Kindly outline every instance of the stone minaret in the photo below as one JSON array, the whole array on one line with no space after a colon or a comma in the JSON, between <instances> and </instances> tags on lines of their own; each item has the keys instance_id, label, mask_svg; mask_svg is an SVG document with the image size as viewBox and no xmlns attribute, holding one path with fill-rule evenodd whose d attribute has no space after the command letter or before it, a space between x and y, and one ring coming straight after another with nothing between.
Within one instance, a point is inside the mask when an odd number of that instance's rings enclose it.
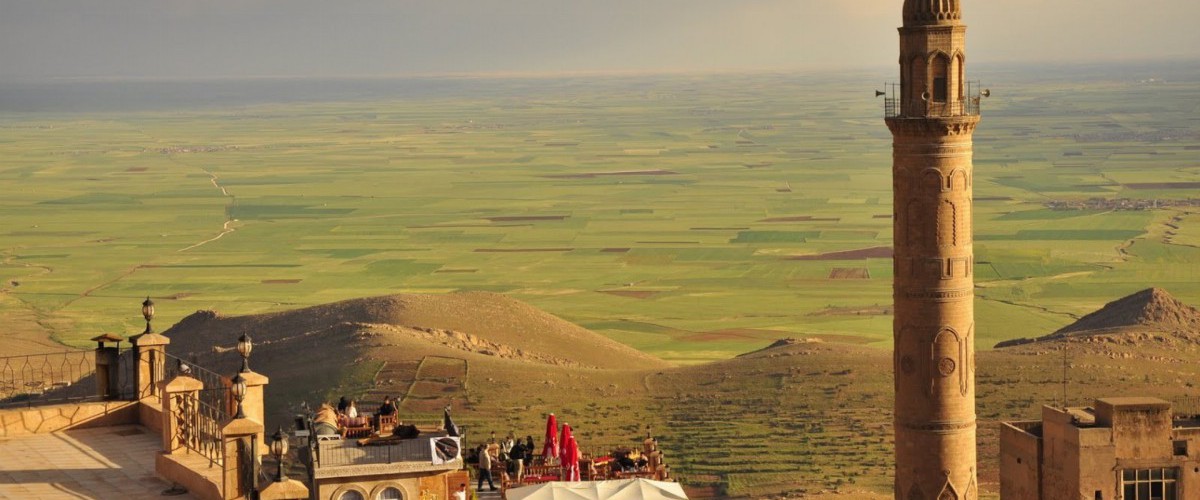
<instances>
[{"instance_id":1,"label":"stone minaret","mask_svg":"<svg viewBox=\"0 0 1200 500\"><path fill-rule=\"evenodd\" d=\"M979 119L979 96L965 81L965 27L961 22L960 0L905 0L900 38L900 86L885 98L885 120L893 135L894 243L894 336L896 495L897 500L974 500L978 497L976 473L976 443L972 220L972 134Z\"/></svg>"}]
</instances>

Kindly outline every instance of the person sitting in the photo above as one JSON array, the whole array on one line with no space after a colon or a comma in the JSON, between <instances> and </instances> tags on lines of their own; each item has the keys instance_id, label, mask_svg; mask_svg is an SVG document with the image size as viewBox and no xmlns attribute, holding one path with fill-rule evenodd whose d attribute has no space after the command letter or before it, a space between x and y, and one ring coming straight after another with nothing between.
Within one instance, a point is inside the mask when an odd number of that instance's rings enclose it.
<instances>
[{"instance_id":1,"label":"person sitting","mask_svg":"<svg viewBox=\"0 0 1200 500\"><path fill-rule=\"evenodd\" d=\"M396 412L396 408L391 399L390 396L385 396L384 402L380 407L377 413L380 416L393 416Z\"/></svg>"},{"instance_id":2,"label":"person sitting","mask_svg":"<svg viewBox=\"0 0 1200 500\"><path fill-rule=\"evenodd\" d=\"M313 430L315 435L338 435L338 416L334 408L327 403L323 403L319 408L313 421Z\"/></svg>"}]
</instances>

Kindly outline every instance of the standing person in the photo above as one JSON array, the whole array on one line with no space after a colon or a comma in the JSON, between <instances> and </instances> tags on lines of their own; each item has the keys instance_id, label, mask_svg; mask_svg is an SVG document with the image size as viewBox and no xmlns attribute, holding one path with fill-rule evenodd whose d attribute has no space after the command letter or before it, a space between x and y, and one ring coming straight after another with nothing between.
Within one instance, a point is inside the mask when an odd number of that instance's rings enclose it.
<instances>
[{"instance_id":1,"label":"standing person","mask_svg":"<svg viewBox=\"0 0 1200 500\"><path fill-rule=\"evenodd\" d=\"M348 418L353 419L358 417L358 411L356 407L356 404L354 400L350 400L346 409L346 414Z\"/></svg>"},{"instance_id":2,"label":"standing person","mask_svg":"<svg viewBox=\"0 0 1200 500\"><path fill-rule=\"evenodd\" d=\"M493 481L491 468L493 458L488 452L487 445L481 445L479 456L479 472L477 490L482 490L483 481L486 478L491 491L496 491Z\"/></svg>"},{"instance_id":3,"label":"standing person","mask_svg":"<svg viewBox=\"0 0 1200 500\"><path fill-rule=\"evenodd\" d=\"M466 500L466 483L461 483L453 494L453 500Z\"/></svg>"},{"instance_id":4,"label":"standing person","mask_svg":"<svg viewBox=\"0 0 1200 500\"><path fill-rule=\"evenodd\" d=\"M518 483L522 481L525 450L524 446L520 440L516 440L510 451L509 457L508 468L510 476L514 478Z\"/></svg>"},{"instance_id":5,"label":"standing person","mask_svg":"<svg viewBox=\"0 0 1200 500\"><path fill-rule=\"evenodd\" d=\"M511 451L514 446L515 442L514 437L512 432L509 432L500 445L500 455L501 460L507 460L511 459Z\"/></svg>"},{"instance_id":6,"label":"standing person","mask_svg":"<svg viewBox=\"0 0 1200 500\"><path fill-rule=\"evenodd\" d=\"M349 405L349 402L344 395L341 396L337 405L337 412L340 414L345 414Z\"/></svg>"},{"instance_id":7,"label":"standing person","mask_svg":"<svg viewBox=\"0 0 1200 500\"><path fill-rule=\"evenodd\" d=\"M496 439L494 431L492 431L487 441L486 451L490 455L492 459L498 459L499 455L500 448L499 444Z\"/></svg>"},{"instance_id":8,"label":"standing person","mask_svg":"<svg viewBox=\"0 0 1200 500\"><path fill-rule=\"evenodd\" d=\"M533 461L533 457L535 452L535 448L534 441L531 435L527 435L526 439L525 448L525 457L524 464L528 465L532 465Z\"/></svg>"}]
</instances>

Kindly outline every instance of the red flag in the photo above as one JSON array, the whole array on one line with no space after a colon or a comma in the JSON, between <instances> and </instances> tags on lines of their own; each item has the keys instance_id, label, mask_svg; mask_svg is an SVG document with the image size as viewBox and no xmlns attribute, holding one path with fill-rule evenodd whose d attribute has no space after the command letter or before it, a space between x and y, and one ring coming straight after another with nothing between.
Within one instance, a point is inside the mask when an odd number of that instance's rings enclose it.
<instances>
[{"instance_id":1,"label":"red flag","mask_svg":"<svg viewBox=\"0 0 1200 500\"><path fill-rule=\"evenodd\" d=\"M547 424L544 447L542 452L543 460L548 463L552 461L552 458L559 456L559 444L557 432L557 423L555 415L552 413L548 415Z\"/></svg>"}]
</instances>

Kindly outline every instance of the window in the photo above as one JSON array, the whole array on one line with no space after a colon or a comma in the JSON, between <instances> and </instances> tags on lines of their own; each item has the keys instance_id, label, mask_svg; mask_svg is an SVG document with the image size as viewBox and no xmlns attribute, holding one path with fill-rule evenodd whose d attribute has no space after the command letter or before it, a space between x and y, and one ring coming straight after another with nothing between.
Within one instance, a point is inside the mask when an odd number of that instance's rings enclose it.
<instances>
[{"instance_id":1,"label":"window","mask_svg":"<svg viewBox=\"0 0 1200 500\"><path fill-rule=\"evenodd\" d=\"M1177 440L1173 442L1173 454L1176 456L1188 456L1188 440Z\"/></svg>"},{"instance_id":2,"label":"window","mask_svg":"<svg viewBox=\"0 0 1200 500\"><path fill-rule=\"evenodd\" d=\"M403 500L403 496L401 492L398 488L392 487L388 487L379 493L376 500Z\"/></svg>"},{"instance_id":3,"label":"window","mask_svg":"<svg viewBox=\"0 0 1200 500\"><path fill-rule=\"evenodd\" d=\"M938 55L933 62L932 75L933 80L932 97L934 102L943 103L948 102L949 88L949 67L950 63L949 58L944 55Z\"/></svg>"},{"instance_id":4,"label":"window","mask_svg":"<svg viewBox=\"0 0 1200 500\"><path fill-rule=\"evenodd\" d=\"M1177 493L1177 487L1178 469L1172 468L1154 468L1152 469L1122 470L1122 479L1123 500L1178 500Z\"/></svg>"},{"instance_id":5,"label":"window","mask_svg":"<svg viewBox=\"0 0 1200 500\"><path fill-rule=\"evenodd\" d=\"M337 500L365 500L363 494L357 491L349 490L351 491L346 491L339 496Z\"/></svg>"}]
</instances>

